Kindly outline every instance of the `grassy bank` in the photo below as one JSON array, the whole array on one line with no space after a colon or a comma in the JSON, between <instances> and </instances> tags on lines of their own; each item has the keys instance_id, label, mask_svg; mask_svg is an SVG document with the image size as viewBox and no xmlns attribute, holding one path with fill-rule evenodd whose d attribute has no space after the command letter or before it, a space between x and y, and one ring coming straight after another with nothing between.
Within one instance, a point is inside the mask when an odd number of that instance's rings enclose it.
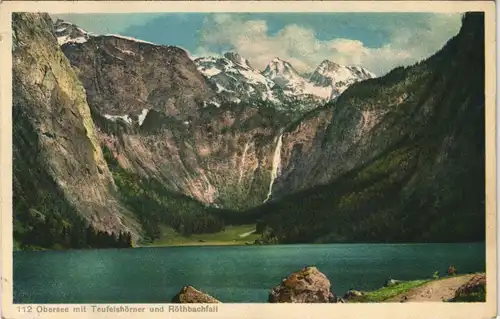
<instances>
[{"instance_id":1,"label":"grassy bank","mask_svg":"<svg viewBox=\"0 0 500 319\"><path fill-rule=\"evenodd\" d=\"M414 288L419 287L431 281L433 281L430 279L426 280L415 280L403 282L393 286L388 287L384 287L377 290L365 292L363 296L357 297L353 299L349 300L349 302L382 302L386 300L405 293Z\"/></svg>"},{"instance_id":2,"label":"grassy bank","mask_svg":"<svg viewBox=\"0 0 500 319\"><path fill-rule=\"evenodd\" d=\"M362 292L362 295L351 298L347 301L353 303L368 302L412 302L433 301L456 302L484 302L486 297L486 286L484 281L484 274L477 273L475 274L466 274L446 276L440 278L405 281L398 283L388 287L384 287L373 291ZM463 288L466 284L467 288Z\"/></svg>"},{"instance_id":3,"label":"grassy bank","mask_svg":"<svg viewBox=\"0 0 500 319\"><path fill-rule=\"evenodd\" d=\"M245 245L249 243L252 243L261 236L251 232L255 231L255 225L248 225L228 226L222 231L209 234L194 234L188 237L180 234L170 227L161 227L161 235L159 239L154 241L153 243L140 245L146 247L178 246L193 246L216 245L220 246L233 245Z\"/></svg>"}]
</instances>

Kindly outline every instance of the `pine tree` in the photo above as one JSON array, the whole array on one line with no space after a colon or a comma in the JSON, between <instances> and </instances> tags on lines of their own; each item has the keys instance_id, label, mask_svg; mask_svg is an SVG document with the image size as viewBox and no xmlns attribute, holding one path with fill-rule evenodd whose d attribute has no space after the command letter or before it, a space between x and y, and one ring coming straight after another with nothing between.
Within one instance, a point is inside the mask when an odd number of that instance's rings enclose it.
<instances>
[{"instance_id":1,"label":"pine tree","mask_svg":"<svg viewBox=\"0 0 500 319\"><path fill-rule=\"evenodd\" d=\"M130 232L128 232L125 237L126 241L125 240L126 245L124 246L129 247L133 247L132 242L132 237Z\"/></svg>"}]
</instances>

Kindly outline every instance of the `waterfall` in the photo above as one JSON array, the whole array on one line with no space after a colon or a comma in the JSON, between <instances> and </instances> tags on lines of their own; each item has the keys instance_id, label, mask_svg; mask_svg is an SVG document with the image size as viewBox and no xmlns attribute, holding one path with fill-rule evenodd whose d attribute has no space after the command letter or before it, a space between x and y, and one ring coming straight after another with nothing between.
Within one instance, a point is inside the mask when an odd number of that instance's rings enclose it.
<instances>
[{"instance_id":1,"label":"waterfall","mask_svg":"<svg viewBox=\"0 0 500 319\"><path fill-rule=\"evenodd\" d=\"M264 203L268 201L271 195L272 191L272 187L280 169L281 159L282 136L282 134L281 134L278 139L275 151L274 152L273 160L272 164L271 177L267 197L264 201Z\"/></svg>"},{"instance_id":2,"label":"waterfall","mask_svg":"<svg viewBox=\"0 0 500 319\"><path fill-rule=\"evenodd\" d=\"M240 184L243 176L245 160L247 151L248 149L249 143L248 141L245 145L242 156L240 164L240 169L239 176L238 185Z\"/></svg>"}]
</instances>

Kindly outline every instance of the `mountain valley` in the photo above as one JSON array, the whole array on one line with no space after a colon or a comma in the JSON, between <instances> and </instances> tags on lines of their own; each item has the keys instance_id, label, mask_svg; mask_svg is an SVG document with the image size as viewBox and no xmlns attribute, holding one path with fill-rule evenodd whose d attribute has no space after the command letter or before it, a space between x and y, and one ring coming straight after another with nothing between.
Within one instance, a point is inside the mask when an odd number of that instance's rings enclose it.
<instances>
[{"instance_id":1,"label":"mountain valley","mask_svg":"<svg viewBox=\"0 0 500 319\"><path fill-rule=\"evenodd\" d=\"M255 69L247 59L232 51L220 57L193 57L182 48L157 44L117 35L95 35L63 20L53 21L49 15L21 13L13 15L13 72L14 236L16 245L25 250L32 246L74 248L152 244L162 238L166 229L182 236L219 233L230 227L255 224L260 244L281 243L457 241L484 241L484 180L484 16L480 13L465 13L461 30L438 53L412 66L396 68L381 78L359 66L346 66L324 59L310 75L299 74L290 63L276 56L264 70ZM48 234L43 240L34 235L42 229Z\"/></svg>"}]
</instances>

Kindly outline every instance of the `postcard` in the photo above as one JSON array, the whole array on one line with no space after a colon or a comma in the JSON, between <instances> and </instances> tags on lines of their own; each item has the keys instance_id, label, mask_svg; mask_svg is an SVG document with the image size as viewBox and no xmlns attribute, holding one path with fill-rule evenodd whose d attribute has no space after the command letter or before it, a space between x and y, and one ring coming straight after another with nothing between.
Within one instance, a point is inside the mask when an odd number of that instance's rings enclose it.
<instances>
[{"instance_id":1,"label":"postcard","mask_svg":"<svg viewBox=\"0 0 500 319\"><path fill-rule=\"evenodd\" d=\"M495 30L495 3L483 1L420 2L350 1L294 1L39 2L3 2L1 6L1 112L2 306L4 318L257 318L312 318L330 316L337 318L494 318L497 310L495 102L496 97Z\"/></svg>"}]
</instances>

